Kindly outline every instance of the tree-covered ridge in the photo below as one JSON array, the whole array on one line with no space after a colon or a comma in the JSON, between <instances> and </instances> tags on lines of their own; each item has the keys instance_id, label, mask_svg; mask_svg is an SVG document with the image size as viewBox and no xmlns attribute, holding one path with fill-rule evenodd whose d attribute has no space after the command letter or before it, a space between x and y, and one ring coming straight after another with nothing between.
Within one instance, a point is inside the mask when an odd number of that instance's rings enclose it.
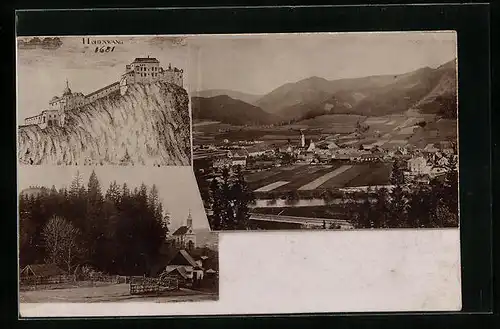
<instances>
[{"instance_id":1,"label":"tree-covered ridge","mask_svg":"<svg viewBox=\"0 0 500 329\"><path fill-rule=\"evenodd\" d=\"M165 239L167 232L166 216L155 185L148 187L144 183L132 189L125 183L120 185L114 180L104 193L94 171L86 184L82 181L81 175L77 172L69 187L57 190L54 186L49 189L43 189L37 194L25 195L21 193L19 202L20 262L21 266L35 263L54 262L62 262L61 267L71 271L79 265L89 265L101 271L112 274L133 275L141 275L146 273L157 256L161 245ZM78 255L73 254L70 262L54 254L56 247L48 241L70 241ZM68 233L74 239L67 239Z\"/></svg>"}]
</instances>

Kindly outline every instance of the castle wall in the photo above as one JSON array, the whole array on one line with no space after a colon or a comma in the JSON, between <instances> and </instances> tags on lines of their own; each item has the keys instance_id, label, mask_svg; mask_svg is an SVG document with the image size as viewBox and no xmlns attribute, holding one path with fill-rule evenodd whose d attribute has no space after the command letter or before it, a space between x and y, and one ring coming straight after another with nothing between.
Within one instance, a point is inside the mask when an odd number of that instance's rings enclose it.
<instances>
[{"instance_id":1,"label":"castle wall","mask_svg":"<svg viewBox=\"0 0 500 329\"><path fill-rule=\"evenodd\" d=\"M90 104L92 102L103 97L107 96L111 93L115 91L118 91L120 88L119 82L116 82L112 84L98 90L86 96L85 99L84 105Z\"/></svg>"},{"instance_id":2,"label":"castle wall","mask_svg":"<svg viewBox=\"0 0 500 329\"><path fill-rule=\"evenodd\" d=\"M165 70L162 76L162 80L166 82L175 84L181 87L183 86L183 74L181 71L169 70Z\"/></svg>"},{"instance_id":3,"label":"castle wall","mask_svg":"<svg viewBox=\"0 0 500 329\"><path fill-rule=\"evenodd\" d=\"M38 114L40 115L33 116L25 119L25 124L28 125L37 125L42 124L42 114Z\"/></svg>"}]
</instances>

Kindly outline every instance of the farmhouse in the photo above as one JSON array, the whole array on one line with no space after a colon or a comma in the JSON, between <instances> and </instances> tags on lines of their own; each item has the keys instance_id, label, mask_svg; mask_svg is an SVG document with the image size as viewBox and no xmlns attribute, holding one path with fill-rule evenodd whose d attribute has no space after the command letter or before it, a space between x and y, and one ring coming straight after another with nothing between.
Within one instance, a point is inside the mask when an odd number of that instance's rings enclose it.
<instances>
[{"instance_id":1,"label":"farmhouse","mask_svg":"<svg viewBox=\"0 0 500 329\"><path fill-rule=\"evenodd\" d=\"M246 157L244 156L234 156L230 159L231 161L231 165L234 166L240 166L245 167L246 165Z\"/></svg>"},{"instance_id":2,"label":"farmhouse","mask_svg":"<svg viewBox=\"0 0 500 329\"><path fill-rule=\"evenodd\" d=\"M408 169L409 169L411 173L418 175L427 174L430 172L430 166L427 165L427 162L425 158L420 156L420 157L410 159L408 162Z\"/></svg>"},{"instance_id":3,"label":"farmhouse","mask_svg":"<svg viewBox=\"0 0 500 329\"><path fill-rule=\"evenodd\" d=\"M36 277L43 278L47 278L67 274L55 264L31 264L33 265L28 265L23 268L20 273L20 277L23 278Z\"/></svg>"},{"instance_id":4,"label":"farmhouse","mask_svg":"<svg viewBox=\"0 0 500 329\"><path fill-rule=\"evenodd\" d=\"M20 282L26 284L38 284L57 283L66 282L71 278L66 275L67 273L56 265L54 264L32 264L24 267L20 272Z\"/></svg>"},{"instance_id":5,"label":"farmhouse","mask_svg":"<svg viewBox=\"0 0 500 329\"><path fill-rule=\"evenodd\" d=\"M193 259L193 257L185 250L179 250L175 256L170 260L163 270L165 273L169 274L171 273L175 276L180 276L188 280L199 280L203 279L203 267Z\"/></svg>"},{"instance_id":6,"label":"farmhouse","mask_svg":"<svg viewBox=\"0 0 500 329\"><path fill-rule=\"evenodd\" d=\"M433 145L435 144L429 143L431 144L427 144L423 150L423 152L428 153L435 153L439 151L440 150Z\"/></svg>"},{"instance_id":7,"label":"farmhouse","mask_svg":"<svg viewBox=\"0 0 500 329\"><path fill-rule=\"evenodd\" d=\"M383 154L380 154L376 153L374 154L364 154L360 155L359 160L360 161L364 162L371 161L377 161L383 158Z\"/></svg>"},{"instance_id":8,"label":"farmhouse","mask_svg":"<svg viewBox=\"0 0 500 329\"><path fill-rule=\"evenodd\" d=\"M248 156L251 157L261 156L269 153L265 144L261 143L254 145L246 149L247 153Z\"/></svg>"}]
</instances>

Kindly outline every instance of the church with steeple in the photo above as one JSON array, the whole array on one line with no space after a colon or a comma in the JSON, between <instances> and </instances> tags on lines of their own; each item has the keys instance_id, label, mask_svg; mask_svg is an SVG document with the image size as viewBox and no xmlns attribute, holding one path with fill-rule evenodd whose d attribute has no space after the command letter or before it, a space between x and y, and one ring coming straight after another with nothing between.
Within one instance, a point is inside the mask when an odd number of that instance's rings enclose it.
<instances>
[{"instance_id":1,"label":"church with steeple","mask_svg":"<svg viewBox=\"0 0 500 329\"><path fill-rule=\"evenodd\" d=\"M180 227L172 234L175 244L181 248L188 248L188 250L190 246L195 249L196 245L196 236L193 229L192 222L192 217L190 209L188 215L186 222L186 224Z\"/></svg>"}]
</instances>

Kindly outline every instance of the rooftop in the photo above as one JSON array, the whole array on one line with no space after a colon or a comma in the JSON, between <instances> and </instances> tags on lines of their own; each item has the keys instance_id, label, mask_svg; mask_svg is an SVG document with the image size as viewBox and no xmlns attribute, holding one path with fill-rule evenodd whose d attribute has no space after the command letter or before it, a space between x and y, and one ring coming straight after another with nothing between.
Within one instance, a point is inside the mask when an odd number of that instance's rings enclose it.
<instances>
[{"instance_id":1,"label":"rooftop","mask_svg":"<svg viewBox=\"0 0 500 329\"><path fill-rule=\"evenodd\" d=\"M182 226L178 228L172 235L176 236L181 235L183 235L187 233L189 229L189 227L187 226Z\"/></svg>"},{"instance_id":2,"label":"rooftop","mask_svg":"<svg viewBox=\"0 0 500 329\"><path fill-rule=\"evenodd\" d=\"M138 57L140 58L134 58L136 59L132 62L135 63L159 63L159 62L156 58L152 58L148 57L144 58Z\"/></svg>"},{"instance_id":3,"label":"rooftop","mask_svg":"<svg viewBox=\"0 0 500 329\"><path fill-rule=\"evenodd\" d=\"M56 265L54 264L34 264L32 265L27 265L21 272L21 274L28 275L32 275L41 277L45 277L61 275L65 274L65 272Z\"/></svg>"}]
</instances>

